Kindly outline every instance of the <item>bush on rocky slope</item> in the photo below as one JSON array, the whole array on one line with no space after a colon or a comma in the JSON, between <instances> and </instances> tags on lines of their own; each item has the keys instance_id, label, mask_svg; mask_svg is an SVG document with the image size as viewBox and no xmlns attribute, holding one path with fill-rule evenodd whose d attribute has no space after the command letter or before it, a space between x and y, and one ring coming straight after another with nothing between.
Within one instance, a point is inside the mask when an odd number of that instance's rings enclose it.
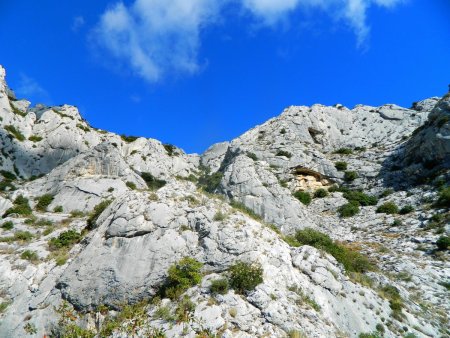
<instances>
[{"instance_id":1,"label":"bush on rocky slope","mask_svg":"<svg viewBox=\"0 0 450 338\"><path fill-rule=\"evenodd\" d=\"M347 166L347 162L341 161L339 161L335 163L335 167L338 171L342 171L347 170L348 164Z\"/></svg>"},{"instance_id":2,"label":"bush on rocky slope","mask_svg":"<svg viewBox=\"0 0 450 338\"><path fill-rule=\"evenodd\" d=\"M440 206L446 207L450 207L450 185L449 187L443 188L439 193L439 197L437 203Z\"/></svg>"},{"instance_id":3,"label":"bush on rocky slope","mask_svg":"<svg viewBox=\"0 0 450 338\"><path fill-rule=\"evenodd\" d=\"M376 212L379 213L393 214L397 214L399 211L398 206L393 202L385 202L377 208Z\"/></svg>"},{"instance_id":4,"label":"bush on rocky slope","mask_svg":"<svg viewBox=\"0 0 450 338\"><path fill-rule=\"evenodd\" d=\"M162 286L161 293L162 295L171 299L176 299L180 297L182 293L186 291L189 288L196 285L201 282L202 276L200 271L203 266L204 265L193 258L188 257L184 257L178 262L170 267L168 271L168 275L166 283Z\"/></svg>"},{"instance_id":5,"label":"bush on rocky slope","mask_svg":"<svg viewBox=\"0 0 450 338\"><path fill-rule=\"evenodd\" d=\"M198 181L198 186L205 190L207 192L212 193L216 192L217 188L220 186L221 181L223 177L223 173L222 173L218 171L212 174L207 174L207 173L201 176Z\"/></svg>"},{"instance_id":6,"label":"bush on rocky slope","mask_svg":"<svg viewBox=\"0 0 450 338\"><path fill-rule=\"evenodd\" d=\"M309 205L310 204L312 200L311 196L309 192L302 191L298 191L293 194L293 196L296 198L302 203L305 205Z\"/></svg>"},{"instance_id":7,"label":"bush on rocky slope","mask_svg":"<svg viewBox=\"0 0 450 338\"><path fill-rule=\"evenodd\" d=\"M32 210L30 206L29 205L29 200L21 195L19 195L14 201L14 206L6 210L7 211L3 214L3 218L7 217L9 215L13 214L17 214L21 216L28 216L32 214Z\"/></svg>"},{"instance_id":8,"label":"bush on rocky slope","mask_svg":"<svg viewBox=\"0 0 450 338\"><path fill-rule=\"evenodd\" d=\"M146 172L142 172L141 175L142 179L143 178L147 185L149 189L153 190L157 190L163 187L167 183L165 180L161 180L156 178L150 173Z\"/></svg>"},{"instance_id":9,"label":"bush on rocky slope","mask_svg":"<svg viewBox=\"0 0 450 338\"><path fill-rule=\"evenodd\" d=\"M50 205L54 198L53 195L49 194L45 194L35 199L37 200L36 209L37 210L43 212L47 211L48 206Z\"/></svg>"},{"instance_id":10,"label":"bush on rocky slope","mask_svg":"<svg viewBox=\"0 0 450 338\"><path fill-rule=\"evenodd\" d=\"M240 261L230 267L229 271L230 273L230 285L236 292L242 294L254 290L256 286L263 282L263 269L261 265L257 263L248 263Z\"/></svg>"},{"instance_id":11,"label":"bush on rocky slope","mask_svg":"<svg viewBox=\"0 0 450 338\"><path fill-rule=\"evenodd\" d=\"M350 202L345 204L338 208L338 212L340 217L344 218L351 217L359 213L360 210L358 202L354 201L350 201Z\"/></svg>"},{"instance_id":12,"label":"bush on rocky slope","mask_svg":"<svg viewBox=\"0 0 450 338\"><path fill-rule=\"evenodd\" d=\"M90 230L94 229L96 224L95 224L98 218L101 214L112 202L111 200L104 200L94 207L93 211L90 214L87 220L87 225L86 230Z\"/></svg>"},{"instance_id":13,"label":"bush on rocky slope","mask_svg":"<svg viewBox=\"0 0 450 338\"><path fill-rule=\"evenodd\" d=\"M326 234L311 228L305 228L305 229L297 231L295 238L299 245L309 245L319 249L323 250L333 256L336 260L342 264L347 272L365 272L373 269L372 265L366 257L359 253L341 244L335 242Z\"/></svg>"}]
</instances>

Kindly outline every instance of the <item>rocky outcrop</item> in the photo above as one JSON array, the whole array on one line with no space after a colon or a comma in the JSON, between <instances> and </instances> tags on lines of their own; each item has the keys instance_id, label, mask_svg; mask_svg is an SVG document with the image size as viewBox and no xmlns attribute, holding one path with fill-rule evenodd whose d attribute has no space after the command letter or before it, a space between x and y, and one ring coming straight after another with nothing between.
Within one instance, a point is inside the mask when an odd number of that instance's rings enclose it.
<instances>
[{"instance_id":1,"label":"rocky outcrop","mask_svg":"<svg viewBox=\"0 0 450 338\"><path fill-rule=\"evenodd\" d=\"M32 108L27 100L18 100L6 85L4 68L0 68L0 213L5 216L0 222L0 337L49 336L66 318L76 330L88 329L100 336L111 337L147 336L188 337L215 335L222 337L358 337L360 333L377 332L385 337L400 337L408 334L420 337L448 337L448 250L436 250L437 239L450 233L448 204L436 203L440 188L433 185L410 184L410 179L425 175L439 178L439 186L448 185L450 157L449 95L416 102L410 110L392 104L376 107L359 105L351 109L341 106L289 107L280 115L230 141L213 145L202 155L186 154L179 148L151 139L121 136L91 127L73 106L48 107L40 105ZM199 283L186 288L179 299L163 298L169 269L183 257L190 257L203 264ZM245 293L232 288L220 294L211 291L212 282L230 277L230 267L238 261L260 264L263 281ZM324 244L299 245L292 235L308 227L328 234L341 249L325 250ZM346 269L342 259L343 252L358 253L365 256L376 268L371 271ZM340 208L350 202L349 192L369 194L373 202L361 204L353 217L341 217ZM382 213L376 210L386 202L393 202L403 211L399 214ZM295 197L296 192L309 193L313 200Z\"/></svg>"}]
</instances>

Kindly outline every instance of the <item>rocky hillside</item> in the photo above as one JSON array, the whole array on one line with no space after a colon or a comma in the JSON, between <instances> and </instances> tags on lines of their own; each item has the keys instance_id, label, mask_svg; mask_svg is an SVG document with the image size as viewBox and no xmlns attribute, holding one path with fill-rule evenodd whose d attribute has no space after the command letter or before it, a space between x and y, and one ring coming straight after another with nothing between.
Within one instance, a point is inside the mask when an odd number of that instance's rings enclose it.
<instances>
[{"instance_id":1,"label":"rocky hillside","mask_svg":"<svg viewBox=\"0 0 450 338\"><path fill-rule=\"evenodd\" d=\"M282 114L230 141L213 145L203 155L187 154L177 147L154 140L110 133L90 126L73 106L30 106L30 102L17 99L5 82L5 70L0 67L0 328L0 337L367 337L450 337L449 319L450 262L450 94L417 102L409 110L392 104L376 107L359 105L352 109L341 106L288 107Z\"/></svg>"}]
</instances>

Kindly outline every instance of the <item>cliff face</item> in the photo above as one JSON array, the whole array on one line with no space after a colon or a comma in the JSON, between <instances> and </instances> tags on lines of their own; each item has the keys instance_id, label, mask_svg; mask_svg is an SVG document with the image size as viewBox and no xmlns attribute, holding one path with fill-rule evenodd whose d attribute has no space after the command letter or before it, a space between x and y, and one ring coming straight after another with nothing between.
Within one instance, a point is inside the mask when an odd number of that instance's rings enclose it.
<instances>
[{"instance_id":1,"label":"cliff face","mask_svg":"<svg viewBox=\"0 0 450 338\"><path fill-rule=\"evenodd\" d=\"M17 100L6 85L4 69L0 67L0 215L0 332L0 336L97 336L238 337L357 337L362 333L377 332L385 337L448 337L448 290L450 271L446 239L450 230L449 202L450 128L450 95L424 100L407 109L392 104L379 107L358 106L351 110L342 106L288 107L282 114L230 141L213 145L201 156L185 154L181 149L152 139L125 137L90 127L73 106L33 107L25 100ZM261 268L261 279L250 288L241 291L235 279L236 262L250 263ZM203 264L194 283L189 273L176 281L169 274L185 256ZM174 297L166 288L184 285ZM254 280L240 269L241 277ZM214 288L221 280L221 293Z\"/></svg>"}]
</instances>

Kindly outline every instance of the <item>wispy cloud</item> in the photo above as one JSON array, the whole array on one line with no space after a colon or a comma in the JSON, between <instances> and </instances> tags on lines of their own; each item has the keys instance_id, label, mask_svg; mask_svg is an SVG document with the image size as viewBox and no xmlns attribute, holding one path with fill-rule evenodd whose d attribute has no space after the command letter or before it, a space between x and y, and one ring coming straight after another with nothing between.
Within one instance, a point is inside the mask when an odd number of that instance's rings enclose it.
<instances>
[{"instance_id":1,"label":"wispy cloud","mask_svg":"<svg viewBox=\"0 0 450 338\"><path fill-rule=\"evenodd\" d=\"M19 97L25 97L34 101L39 102L44 102L49 104L51 100L48 92L34 79L30 77L25 74L21 73L19 79L18 85L14 90Z\"/></svg>"},{"instance_id":2,"label":"wispy cloud","mask_svg":"<svg viewBox=\"0 0 450 338\"><path fill-rule=\"evenodd\" d=\"M85 21L83 16L76 16L73 20L71 27L71 29L73 32L77 32L85 25Z\"/></svg>"},{"instance_id":3,"label":"wispy cloud","mask_svg":"<svg viewBox=\"0 0 450 338\"><path fill-rule=\"evenodd\" d=\"M173 0L169 2L165 0L135 0L129 5L119 2L108 8L102 15L92 34L93 40L99 49L113 56L116 62L131 69L135 74L149 82L157 82L168 76L182 74L192 74L198 72L205 63L199 60L198 53L201 42L201 33L209 26L222 19L221 14L227 5L232 4L240 6L245 12L250 13L254 20L265 26L274 27L280 20L289 20L289 14L297 10L319 10L328 13L330 20L343 22L352 28L355 33L358 47L364 47L371 29L367 22L367 11L371 6L392 7L406 0L247 0Z\"/></svg>"}]
</instances>

